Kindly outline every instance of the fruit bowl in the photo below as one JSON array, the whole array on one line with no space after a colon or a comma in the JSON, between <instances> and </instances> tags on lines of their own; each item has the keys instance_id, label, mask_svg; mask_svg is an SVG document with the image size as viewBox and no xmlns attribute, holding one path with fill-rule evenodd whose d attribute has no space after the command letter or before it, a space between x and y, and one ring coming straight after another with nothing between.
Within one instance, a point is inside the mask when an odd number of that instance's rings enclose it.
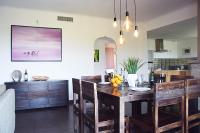
<instances>
[{"instance_id":1,"label":"fruit bowl","mask_svg":"<svg viewBox=\"0 0 200 133\"><path fill-rule=\"evenodd\" d=\"M37 81L45 81L49 79L49 77L45 76L34 76L33 75L32 80Z\"/></svg>"}]
</instances>

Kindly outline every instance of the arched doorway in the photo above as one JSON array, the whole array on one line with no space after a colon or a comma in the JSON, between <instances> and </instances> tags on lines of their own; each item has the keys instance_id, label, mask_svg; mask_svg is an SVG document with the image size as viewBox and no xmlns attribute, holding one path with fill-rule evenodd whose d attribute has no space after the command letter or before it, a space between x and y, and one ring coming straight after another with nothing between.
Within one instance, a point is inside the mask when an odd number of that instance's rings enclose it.
<instances>
[{"instance_id":1,"label":"arched doorway","mask_svg":"<svg viewBox=\"0 0 200 133\"><path fill-rule=\"evenodd\" d=\"M116 68L117 61L116 56L116 52L117 48L116 47L116 43L112 38L108 37L104 36L106 37L100 37L95 40L94 47L94 51L96 51L96 54L99 54L99 60L94 61L94 73L97 74L105 74L106 71L114 71Z\"/></svg>"}]
</instances>

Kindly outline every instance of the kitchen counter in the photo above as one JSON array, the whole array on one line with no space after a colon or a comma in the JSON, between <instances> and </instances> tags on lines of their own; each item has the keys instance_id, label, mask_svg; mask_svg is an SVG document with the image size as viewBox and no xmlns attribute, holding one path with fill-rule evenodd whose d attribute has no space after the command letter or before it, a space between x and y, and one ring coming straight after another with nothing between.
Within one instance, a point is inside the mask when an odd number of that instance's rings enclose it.
<instances>
[{"instance_id":1,"label":"kitchen counter","mask_svg":"<svg viewBox=\"0 0 200 133\"><path fill-rule=\"evenodd\" d=\"M171 76L174 75L181 75L190 76L191 75L191 71L189 70L158 70L153 72L156 74L160 74L164 73L166 76L166 82L170 82L171 80Z\"/></svg>"}]
</instances>

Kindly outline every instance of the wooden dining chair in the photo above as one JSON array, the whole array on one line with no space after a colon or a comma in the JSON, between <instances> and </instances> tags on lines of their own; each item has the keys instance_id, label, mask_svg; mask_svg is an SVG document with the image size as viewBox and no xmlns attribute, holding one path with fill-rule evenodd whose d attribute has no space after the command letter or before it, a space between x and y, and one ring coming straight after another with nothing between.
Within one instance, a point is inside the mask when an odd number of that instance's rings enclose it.
<instances>
[{"instance_id":1,"label":"wooden dining chair","mask_svg":"<svg viewBox=\"0 0 200 133\"><path fill-rule=\"evenodd\" d=\"M173 81L175 82L170 82L156 83L154 89L153 109L153 113L151 114L144 114L133 118L133 123L135 128L139 129L139 132L145 131L143 132L159 133L167 131L176 130L180 131L184 133L184 85L184 81ZM180 105L180 114L175 114L170 112L166 112L159 109L165 106L173 105L176 104Z\"/></svg>"},{"instance_id":2,"label":"wooden dining chair","mask_svg":"<svg viewBox=\"0 0 200 133\"><path fill-rule=\"evenodd\" d=\"M102 81L101 79L101 75L92 75L94 76L91 75L89 76L81 76L81 80L95 82L93 83L98 83Z\"/></svg>"},{"instance_id":3,"label":"wooden dining chair","mask_svg":"<svg viewBox=\"0 0 200 133\"><path fill-rule=\"evenodd\" d=\"M98 103L97 90L96 83L89 81L83 81L82 79L81 83L82 87L82 92L83 100L86 100L94 104L92 112L84 112L83 114L83 118L84 124L85 124L91 129L93 133L108 132L112 132L112 127L114 122L113 119L111 112L106 112L108 111L102 112L104 111L100 112L99 109ZM83 111L85 107L85 104L83 104Z\"/></svg>"},{"instance_id":4,"label":"wooden dining chair","mask_svg":"<svg viewBox=\"0 0 200 133\"><path fill-rule=\"evenodd\" d=\"M73 106L74 122L74 132L78 132L81 133L83 131L82 116L82 91L80 83L80 80L78 79L72 78L73 94ZM78 122L77 120L78 117Z\"/></svg>"},{"instance_id":5,"label":"wooden dining chair","mask_svg":"<svg viewBox=\"0 0 200 133\"><path fill-rule=\"evenodd\" d=\"M196 102L196 104L195 106L193 102L189 102L192 100L193 100L197 99L195 100L198 101L198 97L200 97L200 79L189 79L187 80L186 81L185 101L185 121L186 133L188 133L191 128L195 127L200 125L200 111L198 109L198 102Z\"/></svg>"},{"instance_id":6,"label":"wooden dining chair","mask_svg":"<svg viewBox=\"0 0 200 133\"><path fill-rule=\"evenodd\" d=\"M114 132L113 125L114 127L114 119L113 110L103 108L99 108L99 103L97 93L97 87L96 83L89 81L81 81L82 91L83 101L86 100L92 103L93 103L93 111L91 111L91 110L87 112L87 111L83 113L83 118L84 124L86 124L89 129L93 131L90 132L95 133L109 133ZM128 133L129 133L130 128L129 123L129 117L125 117L125 132ZM85 104L83 104L83 111L85 107Z\"/></svg>"}]
</instances>

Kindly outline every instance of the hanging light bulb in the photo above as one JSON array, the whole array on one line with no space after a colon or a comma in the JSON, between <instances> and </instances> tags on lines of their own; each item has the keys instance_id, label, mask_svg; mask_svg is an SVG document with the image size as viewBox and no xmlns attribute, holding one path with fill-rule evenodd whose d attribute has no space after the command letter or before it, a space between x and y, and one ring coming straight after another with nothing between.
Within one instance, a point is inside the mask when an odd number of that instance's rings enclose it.
<instances>
[{"instance_id":1,"label":"hanging light bulb","mask_svg":"<svg viewBox=\"0 0 200 133\"><path fill-rule=\"evenodd\" d=\"M117 18L115 16L113 23L113 27L116 28L117 26Z\"/></svg>"},{"instance_id":2,"label":"hanging light bulb","mask_svg":"<svg viewBox=\"0 0 200 133\"><path fill-rule=\"evenodd\" d=\"M123 33L120 29L120 32L119 43L120 45L124 44L124 40Z\"/></svg>"},{"instance_id":3,"label":"hanging light bulb","mask_svg":"<svg viewBox=\"0 0 200 133\"><path fill-rule=\"evenodd\" d=\"M116 15L115 4L115 0L114 1L114 16L113 27L116 28L117 26L117 20Z\"/></svg>"},{"instance_id":4,"label":"hanging light bulb","mask_svg":"<svg viewBox=\"0 0 200 133\"><path fill-rule=\"evenodd\" d=\"M136 38L139 36L138 26L135 26L134 35Z\"/></svg>"},{"instance_id":5,"label":"hanging light bulb","mask_svg":"<svg viewBox=\"0 0 200 133\"><path fill-rule=\"evenodd\" d=\"M126 16L124 24L124 27L125 31L130 31L131 23L130 19L129 18L129 13L130 12L126 11Z\"/></svg>"},{"instance_id":6,"label":"hanging light bulb","mask_svg":"<svg viewBox=\"0 0 200 133\"><path fill-rule=\"evenodd\" d=\"M134 0L135 12L135 25L134 36L137 38L139 35L138 27L136 22L138 21L136 21L137 15L136 10L137 12L136 7L136 0Z\"/></svg>"},{"instance_id":7,"label":"hanging light bulb","mask_svg":"<svg viewBox=\"0 0 200 133\"><path fill-rule=\"evenodd\" d=\"M128 32L129 31L131 30L132 24L131 20L130 19L129 13L127 8L128 2L127 4L127 0L126 1L126 15L124 23L124 30Z\"/></svg>"}]
</instances>

